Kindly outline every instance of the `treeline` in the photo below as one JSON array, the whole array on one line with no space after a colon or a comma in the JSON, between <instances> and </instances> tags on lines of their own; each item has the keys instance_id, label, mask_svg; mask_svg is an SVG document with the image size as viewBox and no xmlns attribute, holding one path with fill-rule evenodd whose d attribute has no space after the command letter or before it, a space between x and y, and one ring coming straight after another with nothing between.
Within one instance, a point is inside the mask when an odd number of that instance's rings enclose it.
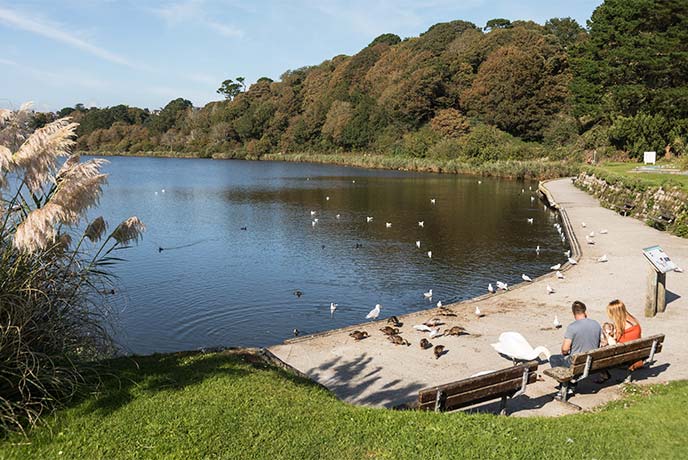
<instances>
[{"instance_id":1,"label":"treeline","mask_svg":"<svg viewBox=\"0 0 688 460\"><path fill-rule=\"evenodd\" d=\"M86 108L79 105L61 110L59 115L70 115L80 123L78 149L96 152L139 153L162 151L217 157L257 158L266 153L362 151L425 158L478 160L581 157L595 150L598 156L625 152L634 157L646 150L677 154L683 153L688 135L688 4L683 0L607 0L594 11L586 30L570 18L554 18L541 25L528 21L492 20L482 29L467 21L458 21L436 24L418 37L403 39L393 34L382 34L354 56L339 55L320 64L285 72L277 82L263 77L246 90L242 79L224 81L219 91L227 98L196 109L184 98L175 99L156 112L121 105L108 108Z\"/></svg>"}]
</instances>

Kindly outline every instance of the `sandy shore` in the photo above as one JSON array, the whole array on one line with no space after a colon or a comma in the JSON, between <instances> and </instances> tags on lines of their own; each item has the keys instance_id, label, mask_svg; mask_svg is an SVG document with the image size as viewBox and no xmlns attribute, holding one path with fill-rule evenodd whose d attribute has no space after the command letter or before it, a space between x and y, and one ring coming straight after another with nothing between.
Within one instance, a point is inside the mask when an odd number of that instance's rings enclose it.
<instances>
[{"instance_id":1,"label":"sandy shore","mask_svg":"<svg viewBox=\"0 0 688 460\"><path fill-rule=\"evenodd\" d=\"M645 246L660 245L677 264L688 269L688 241L653 229L634 219L622 216L600 206L596 200L573 186L569 178L545 183L546 192L567 214L580 248L579 263L565 271L566 279L558 280L553 273L508 291L448 306L458 315L446 318L446 328L456 325L464 326L471 335L435 338L432 343L445 345L448 353L435 360L431 350L421 350L417 342L426 335L411 328L433 316L433 309L399 317L403 324L401 335L413 344L409 347L392 345L379 330L386 321L373 322L289 341L268 349L280 359L329 389L341 399L356 404L391 407L416 400L419 389L468 377L478 372L508 367L512 363L496 353L491 346L503 331L518 331L534 346L544 345L554 353L559 352L564 330L551 327L555 314L565 325L572 321L570 306L573 300L586 302L590 318L606 321L605 308L610 299L621 298L640 321L645 336L657 333L666 333L665 347L652 367L637 371L634 376L639 383L653 383L688 378L688 358L682 350L688 343L685 312L688 308L688 273L668 273L667 278L667 311L652 318L644 318L644 299L649 265L641 251ZM510 410L516 415L558 415L571 412L572 408L553 400L556 382L544 376L544 380L528 387L527 395L510 402ZM595 384L592 377L580 383L579 393L570 400L586 410L618 397L621 386L615 384L616 378L604 385ZM367 330L372 337L356 343L348 334L354 329ZM595 245L585 244L585 236L591 231L595 232ZM478 319L473 313L477 305L486 316ZM606 263L598 263L597 258L605 253L610 260ZM547 283L555 289L554 295L546 292ZM496 403L483 406L484 410L494 410ZM550 365L545 362L540 367L540 372ZM608 234L599 234L600 229L608 229Z\"/></svg>"}]
</instances>

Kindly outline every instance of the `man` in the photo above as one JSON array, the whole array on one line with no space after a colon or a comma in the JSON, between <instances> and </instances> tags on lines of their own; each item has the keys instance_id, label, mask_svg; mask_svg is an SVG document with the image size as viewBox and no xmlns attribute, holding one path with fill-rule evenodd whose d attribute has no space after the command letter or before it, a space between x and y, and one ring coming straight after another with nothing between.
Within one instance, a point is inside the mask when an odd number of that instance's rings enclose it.
<instances>
[{"instance_id":1,"label":"man","mask_svg":"<svg viewBox=\"0 0 688 460\"><path fill-rule=\"evenodd\" d=\"M561 349L561 355L555 355L550 358L550 363L552 367L563 366L570 366L570 356L574 354L586 352L600 347L600 339L602 330L600 325L597 321L587 318L585 303L576 300L572 305L572 312L575 320L567 327Z\"/></svg>"}]
</instances>

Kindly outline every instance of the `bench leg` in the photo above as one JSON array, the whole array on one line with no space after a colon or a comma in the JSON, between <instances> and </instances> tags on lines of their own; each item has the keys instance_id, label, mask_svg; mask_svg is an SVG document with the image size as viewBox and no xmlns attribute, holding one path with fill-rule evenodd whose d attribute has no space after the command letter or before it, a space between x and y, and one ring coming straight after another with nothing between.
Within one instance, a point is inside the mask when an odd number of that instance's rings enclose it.
<instances>
[{"instance_id":1,"label":"bench leg","mask_svg":"<svg viewBox=\"0 0 688 460\"><path fill-rule=\"evenodd\" d=\"M508 397L504 396L501 398L500 405L500 409L499 414L504 416L507 415L507 407L506 409L507 403L507 398Z\"/></svg>"},{"instance_id":2,"label":"bench leg","mask_svg":"<svg viewBox=\"0 0 688 460\"><path fill-rule=\"evenodd\" d=\"M565 402L566 403L568 399L568 395L569 383L567 382L563 382L562 384L561 382L558 398L561 402Z\"/></svg>"}]
</instances>

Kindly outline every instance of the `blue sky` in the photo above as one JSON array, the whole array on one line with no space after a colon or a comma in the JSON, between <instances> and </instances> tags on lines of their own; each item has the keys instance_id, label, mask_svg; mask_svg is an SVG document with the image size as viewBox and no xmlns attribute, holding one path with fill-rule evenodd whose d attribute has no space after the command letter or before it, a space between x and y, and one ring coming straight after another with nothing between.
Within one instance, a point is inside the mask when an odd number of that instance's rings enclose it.
<instances>
[{"instance_id":1,"label":"blue sky","mask_svg":"<svg viewBox=\"0 0 688 460\"><path fill-rule=\"evenodd\" d=\"M0 107L15 107L31 99L38 110L55 110L81 102L88 106L107 106L122 103L138 107L160 108L173 98L184 96L198 106L220 98L215 92L222 80L242 75L251 83L263 75L277 80L285 70L319 63L338 54L354 54L379 34L391 32L403 37L416 36L435 23L464 18L482 27L490 18L529 19L541 23L552 17L572 17L583 25L602 0L555 1L537 0L510 1L506 0L291 0L188 0L168 1L146 0L0 0Z\"/></svg>"}]
</instances>

